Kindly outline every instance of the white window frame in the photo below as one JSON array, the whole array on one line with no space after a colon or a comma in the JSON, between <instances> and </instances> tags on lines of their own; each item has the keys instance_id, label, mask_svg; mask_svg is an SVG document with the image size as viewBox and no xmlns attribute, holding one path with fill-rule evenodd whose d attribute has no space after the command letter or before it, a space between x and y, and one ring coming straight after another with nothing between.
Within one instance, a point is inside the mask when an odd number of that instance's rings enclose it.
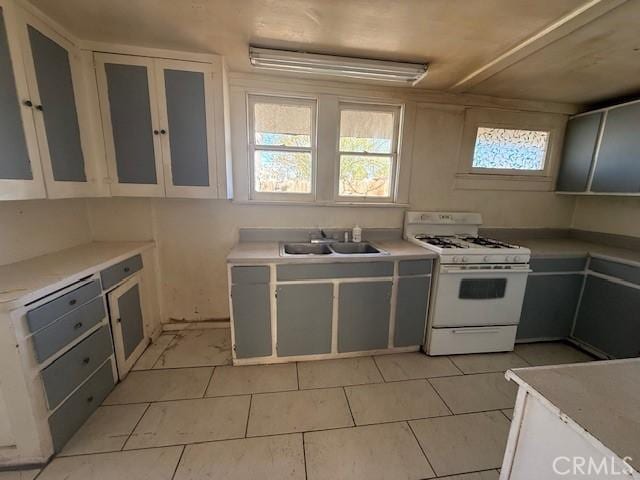
<instances>
[{"instance_id":1,"label":"white window frame","mask_svg":"<svg viewBox=\"0 0 640 480\"><path fill-rule=\"evenodd\" d=\"M547 176L549 171L549 154L553 131L549 128L543 128L523 125L515 126L511 124L487 123L477 123L475 128L474 143L471 153L469 168L469 173L481 174L498 175L519 176L523 175L530 176ZM544 132L548 134L547 141L545 148L543 163L543 168L538 170L512 169L474 167L473 162L475 151L475 145L477 141L477 136L479 128L486 128L512 130L520 130L527 131Z\"/></svg>"},{"instance_id":2,"label":"white window frame","mask_svg":"<svg viewBox=\"0 0 640 480\"><path fill-rule=\"evenodd\" d=\"M250 199L255 200L303 202L312 202L316 200L317 164L317 99L306 97L294 97L275 95L253 94L249 93L247 97L248 168L250 179ZM263 146L255 144L255 103L268 103L278 105L288 105L311 107L311 118L310 147ZM255 188L255 151L311 152L312 167L311 172L311 193L257 192Z\"/></svg>"},{"instance_id":3,"label":"white window frame","mask_svg":"<svg viewBox=\"0 0 640 480\"><path fill-rule=\"evenodd\" d=\"M336 155L334 175L334 200L338 203L347 203L351 202L368 203L395 203L398 191L398 184L397 180L400 162L400 154L401 147L400 143L403 113L403 105L397 104L368 103L364 102L347 101L339 101L338 107L337 130ZM340 151L341 125L342 111L356 111L387 112L392 113L394 119L392 145L390 153L358 152ZM390 171L391 175L389 190L389 195L384 197L378 196L350 196L340 195L339 191L340 177L340 164L342 155L352 155L382 157L392 157L392 163Z\"/></svg>"}]
</instances>

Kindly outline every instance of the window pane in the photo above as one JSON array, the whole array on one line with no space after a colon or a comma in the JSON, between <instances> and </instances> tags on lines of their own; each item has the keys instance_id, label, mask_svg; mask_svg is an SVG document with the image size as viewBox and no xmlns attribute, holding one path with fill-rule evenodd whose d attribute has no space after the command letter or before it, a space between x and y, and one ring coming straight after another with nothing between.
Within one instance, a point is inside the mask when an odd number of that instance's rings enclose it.
<instances>
[{"instance_id":1,"label":"window pane","mask_svg":"<svg viewBox=\"0 0 640 480\"><path fill-rule=\"evenodd\" d=\"M339 189L339 196L378 197L389 197L390 193L391 183L392 157L387 157L351 155L341 155L340 160Z\"/></svg>"},{"instance_id":2,"label":"window pane","mask_svg":"<svg viewBox=\"0 0 640 480\"><path fill-rule=\"evenodd\" d=\"M255 126L255 145L276 145L304 147L311 147L311 139L312 108L308 106L291 105L285 104L256 103L254 112Z\"/></svg>"},{"instance_id":3,"label":"window pane","mask_svg":"<svg viewBox=\"0 0 640 480\"><path fill-rule=\"evenodd\" d=\"M525 130L478 127L472 166L476 168L499 169L532 170L543 170L549 136L549 132Z\"/></svg>"},{"instance_id":4,"label":"window pane","mask_svg":"<svg viewBox=\"0 0 640 480\"><path fill-rule=\"evenodd\" d=\"M390 112L346 110L342 110L340 121L340 151L349 152L392 153L392 149L394 128L394 114Z\"/></svg>"},{"instance_id":5,"label":"window pane","mask_svg":"<svg viewBox=\"0 0 640 480\"><path fill-rule=\"evenodd\" d=\"M267 193L312 193L312 158L310 153L306 152L256 151L254 172L255 178L255 191Z\"/></svg>"}]
</instances>

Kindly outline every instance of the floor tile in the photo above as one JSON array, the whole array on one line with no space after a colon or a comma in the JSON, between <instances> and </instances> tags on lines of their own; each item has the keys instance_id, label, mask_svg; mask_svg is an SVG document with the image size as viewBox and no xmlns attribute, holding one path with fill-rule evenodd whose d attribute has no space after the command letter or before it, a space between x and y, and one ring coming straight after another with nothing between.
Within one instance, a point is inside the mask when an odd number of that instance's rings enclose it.
<instances>
[{"instance_id":1,"label":"floor tile","mask_svg":"<svg viewBox=\"0 0 640 480\"><path fill-rule=\"evenodd\" d=\"M39 469L29 469L31 470L10 471L0 472L0 480L34 480L40 471Z\"/></svg>"},{"instance_id":2,"label":"floor tile","mask_svg":"<svg viewBox=\"0 0 640 480\"><path fill-rule=\"evenodd\" d=\"M178 368L204 366L226 365L231 363L231 348L230 329L184 330L176 333L176 337L170 343L155 364L154 368Z\"/></svg>"},{"instance_id":3,"label":"floor tile","mask_svg":"<svg viewBox=\"0 0 640 480\"><path fill-rule=\"evenodd\" d=\"M145 370L153 368L154 365L166 348L175 337L173 334L161 334L156 340L156 341L149 345L132 369L133 371L140 370Z\"/></svg>"},{"instance_id":4,"label":"floor tile","mask_svg":"<svg viewBox=\"0 0 640 480\"><path fill-rule=\"evenodd\" d=\"M219 440L239 438L244 437L250 401L250 396L211 398L158 403L152 404L149 408L125 445L125 449L143 448Z\"/></svg>"},{"instance_id":5,"label":"floor tile","mask_svg":"<svg viewBox=\"0 0 640 480\"><path fill-rule=\"evenodd\" d=\"M487 470L485 471L465 474L443 477L438 477L438 480L499 480L499 474L498 470Z\"/></svg>"},{"instance_id":6,"label":"floor tile","mask_svg":"<svg viewBox=\"0 0 640 480\"><path fill-rule=\"evenodd\" d=\"M38 477L38 480L119 480L125 479L130 480L171 480L182 452L182 447L168 447L170 448L150 449L127 452L120 452L92 455L86 455L71 457L55 458Z\"/></svg>"},{"instance_id":7,"label":"floor tile","mask_svg":"<svg viewBox=\"0 0 640 480\"><path fill-rule=\"evenodd\" d=\"M468 374L496 372L504 372L509 369L529 366L527 362L513 352L506 352L502 353L491 353L479 354L459 355L451 356L450 359L463 373Z\"/></svg>"},{"instance_id":8,"label":"floor tile","mask_svg":"<svg viewBox=\"0 0 640 480\"><path fill-rule=\"evenodd\" d=\"M509 420L511 420L513 416L513 413L514 409L503 409L502 412Z\"/></svg>"},{"instance_id":9,"label":"floor tile","mask_svg":"<svg viewBox=\"0 0 640 480\"><path fill-rule=\"evenodd\" d=\"M252 401L247 436L256 436L298 432L345 427L354 425L344 393L340 387L331 389L320 389L301 391L263 394L254 395Z\"/></svg>"},{"instance_id":10,"label":"floor tile","mask_svg":"<svg viewBox=\"0 0 640 480\"><path fill-rule=\"evenodd\" d=\"M193 368L161 370L151 370L132 372L121 382L107 398L104 403L106 405L187 399L194 398L201 398L204 394L213 371L212 366L202 368Z\"/></svg>"},{"instance_id":11,"label":"floor tile","mask_svg":"<svg viewBox=\"0 0 640 480\"><path fill-rule=\"evenodd\" d=\"M437 475L442 476L499 468L501 466L509 430L510 423L501 412L484 412L471 414L419 420L409 422L430 463Z\"/></svg>"},{"instance_id":12,"label":"floor tile","mask_svg":"<svg viewBox=\"0 0 640 480\"><path fill-rule=\"evenodd\" d=\"M449 410L426 380L412 380L400 382L350 387L345 388L349 402L356 424L360 425L423 418L446 415L450 415Z\"/></svg>"},{"instance_id":13,"label":"floor tile","mask_svg":"<svg viewBox=\"0 0 640 480\"><path fill-rule=\"evenodd\" d=\"M118 451L121 450L129 436L149 405L147 404L101 406L76 433L66 445L59 456Z\"/></svg>"},{"instance_id":14,"label":"floor tile","mask_svg":"<svg viewBox=\"0 0 640 480\"><path fill-rule=\"evenodd\" d=\"M487 373L454 377L430 379L430 382L454 414L513 408L517 391L517 384L506 380L503 373Z\"/></svg>"},{"instance_id":15,"label":"floor tile","mask_svg":"<svg viewBox=\"0 0 640 480\"><path fill-rule=\"evenodd\" d=\"M305 480L305 469L302 434L295 434L224 441L187 446L175 476L174 480L191 480L214 479L235 480L258 479L291 480Z\"/></svg>"},{"instance_id":16,"label":"floor tile","mask_svg":"<svg viewBox=\"0 0 640 480\"><path fill-rule=\"evenodd\" d=\"M319 361L300 362L298 366L300 389L319 388L323 388L374 383L381 383L383 380L371 356Z\"/></svg>"},{"instance_id":17,"label":"floor tile","mask_svg":"<svg viewBox=\"0 0 640 480\"><path fill-rule=\"evenodd\" d=\"M593 361L593 357L567 344L555 342L543 343L520 344L516 345L515 352L533 366L553 365Z\"/></svg>"},{"instance_id":18,"label":"floor tile","mask_svg":"<svg viewBox=\"0 0 640 480\"><path fill-rule=\"evenodd\" d=\"M286 364L246 366L226 366L216 367L208 389L205 396L209 397L285 391L297 389L297 375L295 362Z\"/></svg>"},{"instance_id":19,"label":"floor tile","mask_svg":"<svg viewBox=\"0 0 640 480\"><path fill-rule=\"evenodd\" d=\"M305 450L307 466L307 479L312 480L323 480L346 479L355 480L392 479L421 479L433 477L434 474L407 424L403 422L326 431L305 433Z\"/></svg>"},{"instance_id":20,"label":"floor tile","mask_svg":"<svg viewBox=\"0 0 640 480\"><path fill-rule=\"evenodd\" d=\"M435 377L457 375L462 374L447 357L432 357L420 352L408 353L375 356L375 360L386 382L387 381L393 381Z\"/></svg>"}]
</instances>

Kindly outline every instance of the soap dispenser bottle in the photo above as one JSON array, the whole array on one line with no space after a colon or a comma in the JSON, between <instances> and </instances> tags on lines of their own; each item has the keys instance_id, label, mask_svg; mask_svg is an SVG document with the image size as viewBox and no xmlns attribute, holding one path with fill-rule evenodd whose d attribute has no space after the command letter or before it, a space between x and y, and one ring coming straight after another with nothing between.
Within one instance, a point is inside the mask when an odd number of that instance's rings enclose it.
<instances>
[{"instance_id":1,"label":"soap dispenser bottle","mask_svg":"<svg viewBox=\"0 0 640 480\"><path fill-rule=\"evenodd\" d=\"M352 241L356 243L361 242L362 240L362 230L357 224L352 230Z\"/></svg>"}]
</instances>

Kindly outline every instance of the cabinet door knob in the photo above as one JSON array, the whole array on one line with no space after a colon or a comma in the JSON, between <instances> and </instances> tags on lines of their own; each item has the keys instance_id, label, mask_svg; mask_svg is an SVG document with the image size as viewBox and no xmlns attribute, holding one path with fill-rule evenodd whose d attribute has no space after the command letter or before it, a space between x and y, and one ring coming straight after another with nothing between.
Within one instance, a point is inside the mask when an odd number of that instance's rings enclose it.
<instances>
[{"instance_id":1,"label":"cabinet door knob","mask_svg":"<svg viewBox=\"0 0 640 480\"><path fill-rule=\"evenodd\" d=\"M93 396L89 396L87 399L88 404L89 403L92 403L94 399L94 397Z\"/></svg>"},{"instance_id":2,"label":"cabinet door knob","mask_svg":"<svg viewBox=\"0 0 640 480\"><path fill-rule=\"evenodd\" d=\"M76 330L82 328L83 324L82 322L79 322L75 324L73 328Z\"/></svg>"},{"instance_id":3,"label":"cabinet door knob","mask_svg":"<svg viewBox=\"0 0 640 480\"><path fill-rule=\"evenodd\" d=\"M43 111L43 106L41 105L37 105L35 108L40 111Z\"/></svg>"},{"instance_id":4,"label":"cabinet door knob","mask_svg":"<svg viewBox=\"0 0 640 480\"><path fill-rule=\"evenodd\" d=\"M23 103L24 105L28 107L32 107L33 105L33 103L29 100L25 100Z\"/></svg>"},{"instance_id":5,"label":"cabinet door knob","mask_svg":"<svg viewBox=\"0 0 640 480\"><path fill-rule=\"evenodd\" d=\"M159 135L159 131L157 130L153 130L153 134L155 135Z\"/></svg>"},{"instance_id":6,"label":"cabinet door knob","mask_svg":"<svg viewBox=\"0 0 640 480\"><path fill-rule=\"evenodd\" d=\"M83 359L83 363L85 364L89 364L90 362L90 357L87 357Z\"/></svg>"},{"instance_id":7,"label":"cabinet door knob","mask_svg":"<svg viewBox=\"0 0 640 480\"><path fill-rule=\"evenodd\" d=\"M74 305L78 302L77 301L76 299L72 299L69 301L69 305L73 306Z\"/></svg>"},{"instance_id":8,"label":"cabinet door knob","mask_svg":"<svg viewBox=\"0 0 640 480\"><path fill-rule=\"evenodd\" d=\"M165 134L168 132L164 129L161 129L160 132L163 136Z\"/></svg>"}]
</instances>

